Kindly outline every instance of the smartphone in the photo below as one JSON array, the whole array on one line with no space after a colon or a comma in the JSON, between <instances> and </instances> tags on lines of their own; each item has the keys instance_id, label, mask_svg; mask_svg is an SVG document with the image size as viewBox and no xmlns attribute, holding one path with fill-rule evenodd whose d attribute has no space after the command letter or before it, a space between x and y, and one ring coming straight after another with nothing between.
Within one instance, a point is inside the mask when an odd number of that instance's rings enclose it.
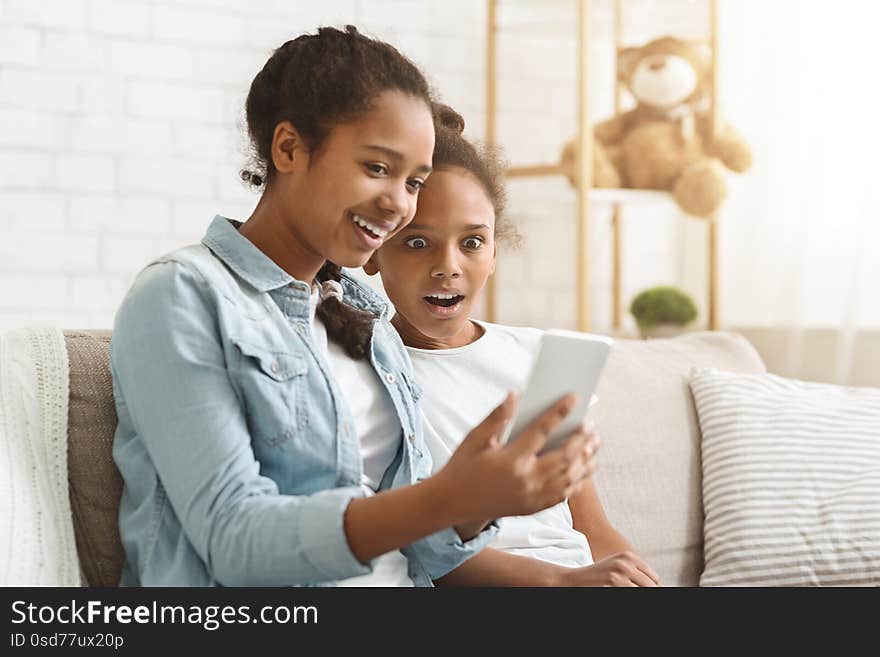
<instances>
[{"instance_id":1,"label":"smartphone","mask_svg":"<svg viewBox=\"0 0 880 657\"><path fill-rule=\"evenodd\" d=\"M509 424L502 441L514 440L539 416L566 394L575 393L579 398L573 410L556 428L539 453L550 451L564 444L571 433L582 423L589 408L596 400L595 391L614 340L609 337L579 332L553 329L543 333L538 351L519 402L517 414Z\"/></svg>"}]
</instances>

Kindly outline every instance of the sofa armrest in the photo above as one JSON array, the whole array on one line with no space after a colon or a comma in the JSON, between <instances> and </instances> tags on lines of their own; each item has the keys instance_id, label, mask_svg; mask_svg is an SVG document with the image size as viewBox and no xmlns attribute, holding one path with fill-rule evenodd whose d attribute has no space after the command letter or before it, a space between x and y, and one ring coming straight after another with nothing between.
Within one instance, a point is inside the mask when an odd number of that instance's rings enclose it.
<instances>
[{"instance_id":1,"label":"sofa armrest","mask_svg":"<svg viewBox=\"0 0 880 657\"><path fill-rule=\"evenodd\" d=\"M112 457L112 443L117 422L109 366L110 331L65 330L64 334L68 353L70 376L70 390L68 420L68 470L70 498L77 549L84 579L89 586L117 586L124 556L118 532L118 511L123 483Z\"/></svg>"}]
</instances>

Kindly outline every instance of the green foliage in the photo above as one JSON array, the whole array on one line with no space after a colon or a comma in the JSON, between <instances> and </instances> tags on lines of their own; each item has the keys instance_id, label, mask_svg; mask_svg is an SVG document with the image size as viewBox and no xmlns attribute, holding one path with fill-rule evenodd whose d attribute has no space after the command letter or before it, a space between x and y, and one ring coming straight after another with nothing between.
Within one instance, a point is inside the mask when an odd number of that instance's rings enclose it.
<instances>
[{"instance_id":1,"label":"green foliage","mask_svg":"<svg viewBox=\"0 0 880 657\"><path fill-rule=\"evenodd\" d=\"M631 303L630 310L640 328L645 329L666 323L685 325L697 318L697 309L691 297L678 288L667 286L659 286L644 291L638 294Z\"/></svg>"}]
</instances>

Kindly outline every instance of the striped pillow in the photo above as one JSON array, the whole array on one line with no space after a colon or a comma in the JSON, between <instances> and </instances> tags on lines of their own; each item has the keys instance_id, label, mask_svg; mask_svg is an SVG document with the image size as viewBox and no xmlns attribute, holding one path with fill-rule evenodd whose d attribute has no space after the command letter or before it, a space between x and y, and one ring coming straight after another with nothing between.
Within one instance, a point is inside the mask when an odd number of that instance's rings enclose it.
<instances>
[{"instance_id":1,"label":"striped pillow","mask_svg":"<svg viewBox=\"0 0 880 657\"><path fill-rule=\"evenodd\" d=\"M743 374L694 368L690 382L702 433L702 452L705 566L699 583L704 586L743 586L880 585L880 388L851 388L792 380L769 374Z\"/></svg>"}]
</instances>

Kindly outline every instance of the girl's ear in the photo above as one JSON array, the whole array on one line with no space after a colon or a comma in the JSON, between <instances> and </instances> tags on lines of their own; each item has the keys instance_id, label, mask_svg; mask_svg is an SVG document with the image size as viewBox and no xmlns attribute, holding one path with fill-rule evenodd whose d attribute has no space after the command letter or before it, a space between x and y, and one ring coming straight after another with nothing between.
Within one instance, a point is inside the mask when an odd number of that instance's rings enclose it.
<instances>
[{"instance_id":1,"label":"girl's ear","mask_svg":"<svg viewBox=\"0 0 880 657\"><path fill-rule=\"evenodd\" d=\"M369 260L364 264L362 268L366 274L370 276L374 275L380 271L375 261L375 251L374 254L370 256Z\"/></svg>"},{"instance_id":2,"label":"girl's ear","mask_svg":"<svg viewBox=\"0 0 880 657\"><path fill-rule=\"evenodd\" d=\"M283 121L276 125L273 135L271 151L272 160L276 170L280 173L288 173L292 171L294 167L297 152L302 151L304 145L302 140L292 123L289 121Z\"/></svg>"}]
</instances>

